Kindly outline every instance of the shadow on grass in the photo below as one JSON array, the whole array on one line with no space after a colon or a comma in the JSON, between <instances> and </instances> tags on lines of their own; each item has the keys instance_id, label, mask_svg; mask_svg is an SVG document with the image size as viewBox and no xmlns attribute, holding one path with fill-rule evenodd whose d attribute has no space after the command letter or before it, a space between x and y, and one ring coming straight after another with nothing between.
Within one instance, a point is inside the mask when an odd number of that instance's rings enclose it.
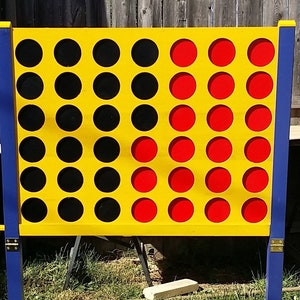
<instances>
[{"instance_id":1,"label":"shadow on grass","mask_svg":"<svg viewBox=\"0 0 300 300\"><path fill-rule=\"evenodd\" d=\"M241 237L227 238L220 237L214 238L194 238L188 237L186 238L170 238L170 253L165 253L165 258L157 262L161 271L163 282L167 282L180 279L187 278L193 279L201 283L222 284L235 282L240 283L252 282L253 277L263 276L265 273L266 259L267 239L263 238L239 238Z\"/></svg>"}]
</instances>

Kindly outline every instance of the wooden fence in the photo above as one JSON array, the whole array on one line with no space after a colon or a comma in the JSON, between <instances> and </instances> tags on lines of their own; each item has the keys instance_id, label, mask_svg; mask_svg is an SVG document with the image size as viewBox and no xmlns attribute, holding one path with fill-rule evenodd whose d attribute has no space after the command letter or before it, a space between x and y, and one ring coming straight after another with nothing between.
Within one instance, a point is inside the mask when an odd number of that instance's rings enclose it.
<instances>
[{"instance_id":1,"label":"wooden fence","mask_svg":"<svg viewBox=\"0 0 300 300\"><path fill-rule=\"evenodd\" d=\"M5 19L10 19L15 26L28 27L53 27L63 26L70 27L79 27L83 26L94 27L191 27L245 26L276 26L280 19L294 19L298 24L296 31L296 38L293 93L292 112L292 122L300 123L300 0L294 0L0 0L0 18Z\"/></svg>"}]
</instances>

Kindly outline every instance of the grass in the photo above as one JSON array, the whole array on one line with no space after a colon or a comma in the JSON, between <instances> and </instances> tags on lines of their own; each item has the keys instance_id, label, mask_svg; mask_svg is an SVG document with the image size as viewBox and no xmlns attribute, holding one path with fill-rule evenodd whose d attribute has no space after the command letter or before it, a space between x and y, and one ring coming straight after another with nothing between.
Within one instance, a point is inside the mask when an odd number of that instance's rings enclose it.
<instances>
[{"instance_id":1,"label":"grass","mask_svg":"<svg viewBox=\"0 0 300 300\"><path fill-rule=\"evenodd\" d=\"M105 299L109 300L118 299L131 299L140 298L142 294L142 290L145 285L142 270L137 259L132 254L132 252L124 252L122 256L118 256L116 260L116 253L100 259L96 252L90 249L81 249L70 281L69 290L63 291L62 290L68 265L68 261L67 256L62 253L56 256L54 260L35 260L31 262L26 262L24 270L24 287L25 299L31 300L33 299L48 300L61 299L88 300ZM111 260L111 256L115 258Z\"/></svg>"},{"instance_id":2,"label":"grass","mask_svg":"<svg viewBox=\"0 0 300 300\"><path fill-rule=\"evenodd\" d=\"M92 249L86 246L81 248L70 282L70 288L64 291L62 290L68 265L68 255L64 249L54 257L48 257L42 256L25 262L23 274L24 278L24 288L25 300L112 300L143 299L142 291L147 285L140 263L134 251L114 251L105 257L101 257ZM234 282L223 284L200 283L200 290L188 295L171 298L174 300L198 300L202 299L219 300L236 300L245 299L264 300L265 282L264 276L260 274L256 274L250 282L244 283L238 283ZM284 288L300 286L300 273L296 270L292 269L285 272L283 284ZM163 279L161 271L152 259L149 259L149 266L152 278L159 284ZM300 291L283 292L283 300L296 300L300 299ZM4 293L4 274L0 272L0 296L0 300L4 300L5 297L1 298Z\"/></svg>"}]
</instances>

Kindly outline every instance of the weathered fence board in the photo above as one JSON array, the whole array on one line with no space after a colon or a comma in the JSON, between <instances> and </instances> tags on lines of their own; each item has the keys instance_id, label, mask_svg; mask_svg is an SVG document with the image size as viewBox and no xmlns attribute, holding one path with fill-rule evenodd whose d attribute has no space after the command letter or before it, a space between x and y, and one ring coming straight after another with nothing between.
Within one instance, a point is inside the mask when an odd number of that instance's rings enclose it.
<instances>
[{"instance_id":1,"label":"weathered fence board","mask_svg":"<svg viewBox=\"0 0 300 300\"><path fill-rule=\"evenodd\" d=\"M261 0L239 0L238 3L238 26L260 26L262 25L262 21L263 1Z\"/></svg>"},{"instance_id":2,"label":"weathered fence board","mask_svg":"<svg viewBox=\"0 0 300 300\"><path fill-rule=\"evenodd\" d=\"M263 3L263 26L276 26L279 20L284 19L288 19L288 8L286 4L288 2L285 0L276 0L272 1L268 0L264 0Z\"/></svg>"},{"instance_id":3,"label":"weathered fence board","mask_svg":"<svg viewBox=\"0 0 300 300\"><path fill-rule=\"evenodd\" d=\"M161 0L139 0L138 3L138 7L137 9L138 13L137 18L138 16L138 22L137 20L138 27L162 27L163 23L162 22L162 11Z\"/></svg>"},{"instance_id":4,"label":"weathered fence board","mask_svg":"<svg viewBox=\"0 0 300 300\"><path fill-rule=\"evenodd\" d=\"M8 0L0 0L0 20L5 19L9 19L15 26L16 24L16 18L17 20L16 11L16 4L15 0L10 1Z\"/></svg>"},{"instance_id":5,"label":"weathered fence board","mask_svg":"<svg viewBox=\"0 0 300 300\"><path fill-rule=\"evenodd\" d=\"M35 1L33 0L28 0L26 6L25 4L19 1L17 3L17 9L16 13L17 17L17 24L14 26L31 27L35 26ZM10 14L9 12L8 16ZM8 19L10 19L9 16Z\"/></svg>"},{"instance_id":6,"label":"weathered fence board","mask_svg":"<svg viewBox=\"0 0 300 300\"><path fill-rule=\"evenodd\" d=\"M164 0L163 2L162 0L163 20L163 26L166 27L185 27L186 25L186 4L187 6L186 0Z\"/></svg>"},{"instance_id":7,"label":"weathered fence board","mask_svg":"<svg viewBox=\"0 0 300 300\"><path fill-rule=\"evenodd\" d=\"M85 0L86 18L86 26L89 27L110 27L111 25L111 5L110 1L104 0L100 0L96 1L92 0Z\"/></svg>"},{"instance_id":8,"label":"weathered fence board","mask_svg":"<svg viewBox=\"0 0 300 300\"><path fill-rule=\"evenodd\" d=\"M295 44L294 61L295 59L294 67L293 88L293 106L299 108L300 108L300 4L299 0L289 0L289 18L294 19L298 21L298 25L296 28Z\"/></svg>"},{"instance_id":9,"label":"weathered fence board","mask_svg":"<svg viewBox=\"0 0 300 300\"><path fill-rule=\"evenodd\" d=\"M190 0L189 2L188 0L187 15L187 26L190 27L211 27L213 23L212 14L213 16L213 9L212 2L214 1L208 0L200 0L196 1L194 0Z\"/></svg>"},{"instance_id":10,"label":"weathered fence board","mask_svg":"<svg viewBox=\"0 0 300 300\"><path fill-rule=\"evenodd\" d=\"M237 6L237 2L234 0L229 1L223 0L214 0L213 6L214 16L214 20L213 25L216 26L228 27L231 26L237 26L237 12L236 10Z\"/></svg>"},{"instance_id":11,"label":"weathered fence board","mask_svg":"<svg viewBox=\"0 0 300 300\"><path fill-rule=\"evenodd\" d=\"M137 27L137 0L125 1L127 0L112 0L112 12L111 10L112 18L112 27Z\"/></svg>"}]
</instances>

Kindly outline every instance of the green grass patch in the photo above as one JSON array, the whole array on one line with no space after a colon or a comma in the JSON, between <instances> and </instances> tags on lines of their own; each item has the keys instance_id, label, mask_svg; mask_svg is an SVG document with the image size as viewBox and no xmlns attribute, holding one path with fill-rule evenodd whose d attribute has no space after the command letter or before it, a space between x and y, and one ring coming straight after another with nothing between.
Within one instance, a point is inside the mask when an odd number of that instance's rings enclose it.
<instances>
[{"instance_id":1,"label":"green grass patch","mask_svg":"<svg viewBox=\"0 0 300 300\"><path fill-rule=\"evenodd\" d=\"M44 259L44 260L36 259L25 264L23 275L24 275L24 292L26 300L40 299L39 300L71 299L75 300L104 299L110 300L111 299L134 299L142 297L142 290L146 285L143 276L142 268L136 258L133 257L131 252L124 252L120 258L111 260L107 257L102 258L97 255L95 251L89 249L81 250L72 274L68 290L63 291L64 284L69 261L67 256L61 253L51 260Z\"/></svg>"},{"instance_id":2,"label":"green grass patch","mask_svg":"<svg viewBox=\"0 0 300 300\"><path fill-rule=\"evenodd\" d=\"M82 247L81 249L72 274L68 290L63 291L64 284L69 261L69 255L63 250L54 257L42 257L29 260L24 263L24 290L25 300L116 300L143 299L142 291L147 285L140 263L135 252L131 251L118 252L105 257L100 257L94 250L87 247ZM244 299L263 300L265 293L265 279L263 275L256 274L251 282L247 283L235 283L219 284L203 283L199 282L201 289L191 294L178 297L173 297L172 300L198 300L202 299L219 300L237 300ZM284 288L296 287L300 287L300 273L296 270L292 269L285 272L283 284ZM296 300L300 299L300 291L291 290L283 292L283 300ZM4 272L0 273L0 300L5 300L4 292L5 280ZM150 259L150 266L151 276L160 272L154 262Z\"/></svg>"}]
</instances>

